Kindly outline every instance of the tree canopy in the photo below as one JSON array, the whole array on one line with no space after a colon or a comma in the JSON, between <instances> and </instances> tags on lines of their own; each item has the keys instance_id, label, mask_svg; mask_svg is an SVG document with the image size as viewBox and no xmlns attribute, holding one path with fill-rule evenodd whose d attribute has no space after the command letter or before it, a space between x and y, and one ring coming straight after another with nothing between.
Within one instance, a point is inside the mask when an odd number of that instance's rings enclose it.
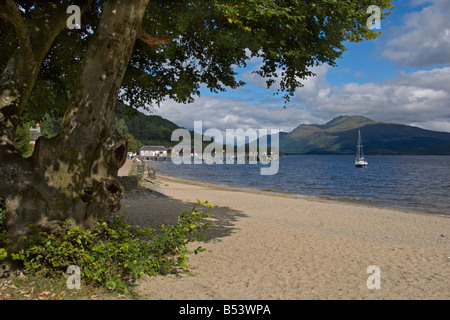
<instances>
[{"instance_id":1,"label":"tree canopy","mask_svg":"<svg viewBox=\"0 0 450 320\"><path fill-rule=\"evenodd\" d=\"M358 42L367 39L375 38L379 33L365 27L368 16L367 9L368 5L378 5L383 11L383 17L389 13L392 7L389 0L364 1L336 0L303 1L293 0L284 1L264 0L232 1L190 1L169 0L165 1L149 1L143 18L141 36L135 45L120 91L119 98L135 107L148 108L166 99L172 99L180 103L191 102L200 94L200 86L204 85L213 92L219 92L244 85L242 81L236 80L235 68L244 66L251 57L260 57L263 61L262 67L256 73L267 79L267 86L271 87L277 78L279 82L278 90L287 101L304 78L312 75L311 67L324 63L335 65L337 60L346 49L344 45L346 41ZM81 29L64 28L56 38L40 67L39 74L22 119L39 121L47 113L57 117L63 115L90 39L95 32L104 1L96 1L83 13ZM2 70L17 45L14 28L6 20L0 20L2 48L0 58L0 66ZM44 1L14 1L27 17L42 19L48 9Z\"/></svg>"}]
</instances>

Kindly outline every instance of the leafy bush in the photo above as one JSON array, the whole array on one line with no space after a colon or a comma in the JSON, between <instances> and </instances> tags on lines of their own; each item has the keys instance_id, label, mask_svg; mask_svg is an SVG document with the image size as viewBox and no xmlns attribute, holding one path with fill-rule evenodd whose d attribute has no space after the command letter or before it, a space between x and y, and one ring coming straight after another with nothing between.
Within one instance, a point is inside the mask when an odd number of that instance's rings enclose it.
<instances>
[{"instance_id":1,"label":"leafy bush","mask_svg":"<svg viewBox=\"0 0 450 320\"><path fill-rule=\"evenodd\" d=\"M191 252L188 247L189 242L206 240L199 233L207 230L210 224L202 220L210 214L205 214L193 208L191 212L185 210L178 218L178 224L171 226L162 226L160 234L154 234L151 228L133 228L125 222L123 215L114 216L112 221L98 223L93 229L84 229L72 226L69 220L55 233L51 234L41 232L27 238L25 247L18 252L10 254L14 260L22 260L26 269L31 272L39 272L45 276L52 276L64 274L70 265L80 266L81 277L86 284L101 285L124 293L128 283L138 279L143 275L167 274L175 271L178 265L187 270L188 254L204 251L200 246ZM199 203L211 207L207 202Z\"/></svg>"}]
</instances>

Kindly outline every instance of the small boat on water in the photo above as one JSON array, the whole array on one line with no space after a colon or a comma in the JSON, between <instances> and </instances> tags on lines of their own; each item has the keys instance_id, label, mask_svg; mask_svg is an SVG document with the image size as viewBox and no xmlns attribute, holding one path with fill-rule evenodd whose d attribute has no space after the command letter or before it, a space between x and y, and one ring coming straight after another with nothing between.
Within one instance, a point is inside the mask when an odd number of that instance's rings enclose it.
<instances>
[{"instance_id":1,"label":"small boat on water","mask_svg":"<svg viewBox=\"0 0 450 320\"><path fill-rule=\"evenodd\" d=\"M355 166L358 168L366 168L368 164L368 163L364 158L362 142L360 130L358 132L358 137L357 152L355 162Z\"/></svg>"}]
</instances>

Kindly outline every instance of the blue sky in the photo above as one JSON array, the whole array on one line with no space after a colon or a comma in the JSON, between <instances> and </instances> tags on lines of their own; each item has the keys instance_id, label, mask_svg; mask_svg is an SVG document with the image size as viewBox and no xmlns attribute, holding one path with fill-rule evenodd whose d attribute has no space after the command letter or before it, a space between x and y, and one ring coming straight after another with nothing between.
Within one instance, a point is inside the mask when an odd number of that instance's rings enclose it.
<instances>
[{"instance_id":1,"label":"blue sky","mask_svg":"<svg viewBox=\"0 0 450 320\"><path fill-rule=\"evenodd\" d=\"M188 105L178 104L172 101L165 102L152 112L187 128L192 128L194 121L203 121L203 129L216 128L220 130L233 129L277 129L288 132L303 123L325 123L338 115L362 115L377 121L401 123L419 126L427 129L450 132L450 22L450 0L395 0L393 13L381 22L381 35L377 39L356 44L352 43L347 44L348 51L337 62L337 68L324 65L313 69L317 76L304 80L305 87L298 89L288 105L284 109L282 98L273 95L274 89L265 89L265 80L250 73L261 63L256 59L252 60L245 69L238 70L240 78L246 81L247 85L241 88L218 94L212 94L202 89L202 96L193 103Z\"/></svg>"}]
</instances>

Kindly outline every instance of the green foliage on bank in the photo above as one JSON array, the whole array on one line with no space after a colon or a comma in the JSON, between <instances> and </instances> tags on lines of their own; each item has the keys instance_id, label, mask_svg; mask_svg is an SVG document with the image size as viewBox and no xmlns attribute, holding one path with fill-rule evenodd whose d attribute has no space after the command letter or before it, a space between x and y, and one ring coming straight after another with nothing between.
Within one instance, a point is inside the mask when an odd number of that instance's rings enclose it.
<instances>
[{"instance_id":1,"label":"green foliage on bank","mask_svg":"<svg viewBox=\"0 0 450 320\"><path fill-rule=\"evenodd\" d=\"M82 284L105 287L120 292L125 292L128 286L145 275L164 275L176 272L181 268L187 271L190 253L196 254L205 250L200 246L193 250L187 247L189 243L203 241L207 239L200 234L209 228L210 223L203 220L210 215L194 208L190 211L184 211L178 218L178 224L167 226L163 225L160 232L156 233L150 228L135 228L127 223L122 215L117 215L108 221L99 222L94 228L88 229L72 226L71 221L66 221L55 233L37 232L26 239L24 248L10 254L13 259L21 262L28 273L41 275L47 277L70 276L66 273L69 266L74 265L80 267ZM3 249L0 253L6 255L7 250ZM213 207L207 203L198 203Z\"/></svg>"}]
</instances>

